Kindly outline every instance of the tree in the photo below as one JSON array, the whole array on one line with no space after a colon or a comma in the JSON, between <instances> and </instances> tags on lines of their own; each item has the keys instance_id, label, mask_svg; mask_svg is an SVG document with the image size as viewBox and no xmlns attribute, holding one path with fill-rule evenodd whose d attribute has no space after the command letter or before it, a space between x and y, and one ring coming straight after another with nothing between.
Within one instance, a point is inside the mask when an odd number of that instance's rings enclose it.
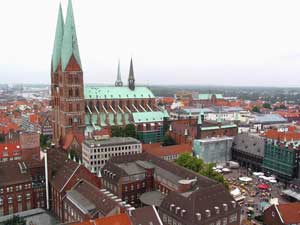
<instances>
[{"instance_id":1,"label":"tree","mask_svg":"<svg viewBox=\"0 0 300 225\"><path fill-rule=\"evenodd\" d=\"M264 103L263 106L264 107L262 108L271 109L271 107L270 103Z\"/></svg>"},{"instance_id":2,"label":"tree","mask_svg":"<svg viewBox=\"0 0 300 225\"><path fill-rule=\"evenodd\" d=\"M175 142L170 135L165 135L163 138L162 142L162 146L166 146L175 145L176 143Z\"/></svg>"},{"instance_id":3,"label":"tree","mask_svg":"<svg viewBox=\"0 0 300 225\"><path fill-rule=\"evenodd\" d=\"M26 221L21 217L17 216L14 215L12 218L7 220L0 224L7 225L26 225Z\"/></svg>"},{"instance_id":4,"label":"tree","mask_svg":"<svg viewBox=\"0 0 300 225\"><path fill-rule=\"evenodd\" d=\"M42 134L40 136L40 146L43 148L49 147L50 145L50 141L51 143L49 136L46 136Z\"/></svg>"},{"instance_id":5,"label":"tree","mask_svg":"<svg viewBox=\"0 0 300 225\"><path fill-rule=\"evenodd\" d=\"M130 124L126 125L126 126L124 130L124 136L129 137L137 138L136 137L136 129L134 124Z\"/></svg>"},{"instance_id":6,"label":"tree","mask_svg":"<svg viewBox=\"0 0 300 225\"><path fill-rule=\"evenodd\" d=\"M113 126L112 125L111 130L112 137L122 137L123 135L123 131L122 127L118 126Z\"/></svg>"},{"instance_id":7,"label":"tree","mask_svg":"<svg viewBox=\"0 0 300 225\"><path fill-rule=\"evenodd\" d=\"M258 106L254 106L252 109L253 112L260 113L260 108Z\"/></svg>"},{"instance_id":8,"label":"tree","mask_svg":"<svg viewBox=\"0 0 300 225\"><path fill-rule=\"evenodd\" d=\"M183 153L185 154L181 154L176 160L175 163L181 166L191 170L209 178L221 183L228 189L229 188L229 184L227 182L224 178L223 175L213 170L213 167L216 166L212 163L207 163L209 164L204 163L202 159L198 159L187 153Z\"/></svg>"}]
</instances>

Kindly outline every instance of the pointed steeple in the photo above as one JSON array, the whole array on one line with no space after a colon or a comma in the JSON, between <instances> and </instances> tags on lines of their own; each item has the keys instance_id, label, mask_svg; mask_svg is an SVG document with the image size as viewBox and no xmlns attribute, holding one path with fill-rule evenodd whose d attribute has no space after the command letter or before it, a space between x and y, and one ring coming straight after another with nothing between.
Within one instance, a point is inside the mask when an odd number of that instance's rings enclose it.
<instances>
[{"instance_id":1,"label":"pointed steeple","mask_svg":"<svg viewBox=\"0 0 300 225\"><path fill-rule=\"evenodd\" d=\"M117 79L115 83L115 86L118 87L122 87L123 85L123 83L121 79L120 64L120 59L118 63L118 68Z\"/></svg>"},{"instance_id":2,"label":"pointed steeple","mask_svg":"<svg viewBox=\"0 0 300 225\"><path fill-rule=\"evenodd\" d=\"M80 67L82 69L79 51L77 39L75 24L73 12L72 2L73 1L69 0L68 5L66 20L64 28L64 32L62 44L61 58L62 64L62 69L64 72L70 60L72 55L74 56L76 61Z\"/></svg>"},{"instance_id":3,"label":"pointed steeple","mask_svg":"<svg viewBox=\"0 0 300 225\"><path fill-rule=\"evenodd\" d=\"M133 61L131 57L130 66L128 81L128 87L132 90L136 89L135 88L135 81L133 67Z\"/></svg>"},{"instance_id":4,"label":"pointed steeple","mask_svg":"<svg viewBox=\"0 0 300 225\"><path fill-rule=\"evenodd\" d=\"M54 45L53 49L52 58L52 71L57 71L57 69L61 56L61 51L63 38L64 30L64 23L62 10L61 3L59 6L57 22L56 29Z\"/></svg>"}]
</instances>

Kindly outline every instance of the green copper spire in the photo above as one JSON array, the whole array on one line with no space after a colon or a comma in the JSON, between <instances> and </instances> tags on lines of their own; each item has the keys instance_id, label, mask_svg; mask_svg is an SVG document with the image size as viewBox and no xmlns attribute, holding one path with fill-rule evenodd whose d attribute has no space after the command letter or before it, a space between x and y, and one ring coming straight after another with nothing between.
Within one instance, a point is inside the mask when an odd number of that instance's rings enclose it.
<instances>
[{"instance_id":1,"label":"green copper spire","mask_svg":"<svg viewBox=\"0 0 300 225\"><path fill-rule=\"evenodd\" d=\"M60 59L61 55L61 50L63 37L64 29L64 24L62 11L61 4L59 6L58 16L57 21L55 38L53 50L52 57L52 69L54 72L58 70L57 69Z\"/></svg>"},{"instance_id":2,"label":"green copper spire","mask_svg":"<svg viewBox=\"0 0 300 225\"><path fill-rule=\"evenodd\" d=\"M133 67L133 62L132 57L130 63L130 68L128 80L128 85L131 90L134 90L135 88L135 81Z\"/></svg>"},{"instance_id":3,"label":"green copper spire","mask_svg":"<svg viewBox=\"0 0 300 225\"><path fill-rule=\"evenodd\" d=\"M73 1L69 0L68 5L66 20L65 24L64 31L62 46L61 57L62 65L62 69L64 72L69 62L72 55L73 54L75 58L81 69L82 69L79 51L77 40L76 31L75 25L73 11L72 2Z\"/></svg>"},{"instance_id":4,"label":"green copper spire","mask_svg":"<svg viewBox=\"0 0 300 225\"><path fill-rule=\"evenodd\" d=\"M120 59L118 63L118 68L117 79L115 83L115 86L118 87L122 87L123 85L123 83L121 79L120 64Z\"/></svg>"}]
</instances>

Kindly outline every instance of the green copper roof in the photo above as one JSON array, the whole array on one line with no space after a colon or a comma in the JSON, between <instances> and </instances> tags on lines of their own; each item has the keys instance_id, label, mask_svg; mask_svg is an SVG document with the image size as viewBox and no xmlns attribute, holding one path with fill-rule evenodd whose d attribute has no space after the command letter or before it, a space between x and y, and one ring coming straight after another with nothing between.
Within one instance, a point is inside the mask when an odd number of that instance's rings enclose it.
<instances>
[{"instance_id":1,"label":"green copper roof","mask_svg":"<svg viewBox=\"0 0 300 225\"><path fill-rule=\"evenodd\" d=\"M222 125L221 128L233 128L238 126L235 124L229 124L227 125Z\"/></svg>"},{"instance_id":2,"label":"green copper roof","mask_svg":"<svg viewBox=\"0 0 300 225\"><path fill-rule=\"evenodd\" d=\"M132 113L134 122L137 123L141 123L158 122L162 122L165 116L165 114L164 113L160 111L155 111L157 112L138 112Z\"/></svg>"},{"instance_id":3,"label":"green copper roof","mask_svg":"<svg viewBox=\"0 0 300 225\"><path fill-rule=\"evenodd\" d=\"M53 49L52 58L52 70L55 71L56 71L60 60L61 54L61 50L64 31L64 24L62 10L61 5L60 3L59 8L57 22L56 29L54 45Z\"/></svg>"},{"instance_id":4,"label":"green copper roof","mask_svg":"<svg viewBox=\"0 0 300 225\"><path fill-rule=\"evenodd\" d=\"M85 87L84 91L84 95L85 99L125 99L130 98L128 99L137 98L153 98L155 97L151 91L146 87L137 87L133 90L131 90L127 87L108 87L102 86L104 87Z\"/></svg>"},{"instance_id":5,"label":"green copper roof","mask_svg":"<svg viewBox=\"0 0 300 225\"><path fill-rule=\"evenodd\" d=\"M73 11L72 2L73 1L69 0L68 4L67 15L65 24L64 29L64 33L63 37L61 55L62 69L64 72L66 68L72 55L73 54L77 62L80 66L81 68L81 63L79 51L75 26Z\"/></svg>"},{"instance_id":6,"label":"green copper roof","mask_svg":"<svg viewBox=\"0 0 300 225\"><path fill-rule=\"evenodd\" d=\"M208 100L212 98L213 94L199 94L198 99L201 100ZM215 94L216 98L219 99L223 99L223 95L221 94Z\"/></svg>"}]
</instances>

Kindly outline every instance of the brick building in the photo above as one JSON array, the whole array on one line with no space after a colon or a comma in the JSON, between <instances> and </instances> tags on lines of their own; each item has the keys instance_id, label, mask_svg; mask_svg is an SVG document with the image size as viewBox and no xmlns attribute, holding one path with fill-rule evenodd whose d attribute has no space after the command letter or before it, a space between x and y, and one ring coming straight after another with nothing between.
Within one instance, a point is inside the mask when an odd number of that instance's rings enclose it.
<instances>
[{"instance_id":1,"label":"brick building","mask_svg":"<svg viewBox=\"0 0 300 225\"><path fill-rule=\"evenodd\" d=\"M300 213L299 215L300 207L300 202L295 202L297 203L291 203L275 205L270 206L269 208L264 211L263 216L263 221L265 225L282 225L299 224L300 222Z\"/></svg>"},{"instance_id":2,"label":"brick building","mask_svg":"<svg viewBox=\"0 0 300 225\"><path fill-rule=\"evenodd\" d=\"M231 122L223 121L219 118L215 121L209 121L204 119L204 114L201 110L197 119L192 117L191 115L189 119L185 119L175 120L171 121L169 127L169 132L170 136L174 139L177 144L192 144L194 139L202 139L207 138L224 136L228 136L232 137L237 135L238 131L237 125Z\"/></svg>"},{"instance_id":3,"label":"brick building","mask_svg":"<svg viewBox=\"0 0 300 225\"><path fill-rule=\"evenodd\" d=\"M43 167L41 162L39 161L23 162L25 161L11 161L9 162L4 162L0 164L0 216L11 214L24 211L35 208L45 207L45 184L44 180Z\"/></svg>"},{"instance_id":4,"label":"brick building","mask_svg":"<svg viewBox=\"0 0 300 225\"><path fill-rule=\"evenodd\" d=\"M153 93L146 87L136 87L132 59L130 63L128 82L128 87L123 86L120 71L120 64L118 71L117 80L114 87L108 86L102 86L84 87L83 78L83 69L81 63L76 34L72 5L71 0L69 3L65 24L60 7L59 11L55 39L51 63L51 99L54 137L53 138L54 143L58 145L60 141L64 139L67 133L72 132L83 134L87 136L94 132L110 126L124 126L127 124L135 124L139 139L147 143L160 141L162 137L163 124L164 118L169 115L157 107Z\"/></svg>"},{"instance_id":5,"label":"brick building","mask_svg":"<svg viewBox=\"0 0 300 225\"><path fill-rule=\"evenodd\" d=\"M161 144L160 143L157 143L153 144L144 144L143 147L143 151L161 158L168 161L173 161L177 159L181 154L185 153L192 154L192 146L188 144L175 145L167 146L161 146Z\"/></svg>"},{"instance_id":6,"label":"brick building","mask_svg":"<svg viewBox=\"0 0 300 225\"><path fill-rule=\"evenodd\" d=\"M102 172L103 187L128 203L135 206L146 205L155 205L162 220L163 224L177 224L181 225L188 224L207 224L223 222L224 223L238 225L240 220L240 208L223 185L177 165L147 153L140 154L114 157L103 167ZM150 198L142 198L145 194Z\"/></svg>"},{"instance_id":7,"label":"brick building","mask_svg":"<svg viewBox=\"0 0 300 225\"><path fill-rule=\"evenodd\" d=\"M101 180L82 165L68 159L67 154L61 150L55 149L54 148L47 151L48 161L49 190L50 194L50 206L53 213L64 223L64 215L65 211L63 205L63 199L67 192L68 191L73 188L75 184L81 180L84 180L99 188L101 187Z\"/></svg>"},{"instance_id":8,"label":"brick building","mask_svg":"<svg viewBox=\"0 0 300 225\"><path fill-rule=\"evenodd\" d=\"M20 145L22 150L22 160L27 160L36 159L34 160L40 159L40 134L36 132L21 132L19 137L20 141Z\"/></svg>"},{"instance_id":9,"label":"brick building","mask_svg":"<svg viewBox=\"0 0 300 225\"><path fill-rule=\"evenodd\" d=\"M67 192L63 199L64 211L64 222L71 222L82 221L100 218L109 216L116 215L124 211L125 206L119 203L122 202L114 196L113 198L113 194L105 193L95 186L84 180L80 180Z\"/></svg>"}]
</instances>

